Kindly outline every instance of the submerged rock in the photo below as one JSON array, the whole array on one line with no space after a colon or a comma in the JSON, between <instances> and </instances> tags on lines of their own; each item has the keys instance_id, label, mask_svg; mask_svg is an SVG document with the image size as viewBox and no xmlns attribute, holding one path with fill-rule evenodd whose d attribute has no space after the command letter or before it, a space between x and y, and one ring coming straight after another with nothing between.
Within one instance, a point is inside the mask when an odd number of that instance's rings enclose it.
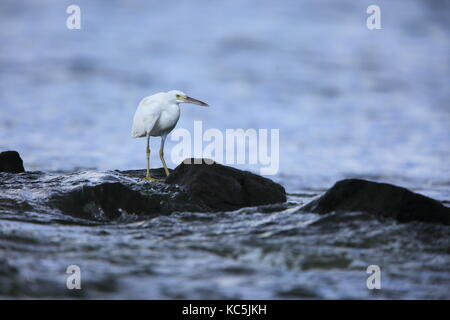
<instances>
[{"instance_id":1,"label":"submerged rock","mask_svg":"<svg viewBox=\"0 0 450 320\"><path fill-rule=\"evenodd\" d=\"M58 192L50 197L48 204L52 207L56 208L64 212L78 217L97 220L114 220L130 214L139 216L144 215L148 217L167 214L176 211L207 211L208 208L204 208L189 200L188 196L181 190L175 186L167 186L161 183L139 183L122 180L120 174L115 176L119 180L115 182L104 182L92 185L82 185L67 192Z\"/></svg>"},{"instance_id":2,"label":"submerged rock","mask_svg":"<svg viewBox=\"0 0 450 320\"><path fill-rule=\"evenodd\" d=\"M23 164L23 161L20 156L18 152L14 151L3 151L5 152L0 152L0 172L16 173L20 173L25 171Z\"/></svg>"},{"instance_id":3,"label":"submerged rock","mask_svg":"<svg viewBox=\"0 0 450 320\"><path fill-rule=\"evenodd\" d=\"M440 223L450 225L450 208L446 207L438 201L420 194L415 193L407 189L390 184L373 182L359 179L347 179L339 181L323 195L318 198L311 201L300 209L302 211L324 214L335 211L353 211L366 212L377 216L393 218L401 222L419 221Z\"/></svg>"},{"instance_id":4,"label":"submerged rock","mask_svg":"<svg viewBox=\"0 0 450 320\"><path fill-rule=\"evenodd\" d=\"M11 204L23 204L26 211L50 211L55 210L76 217L100 221L124 219L131 215L148 217L169 214L176 211L195 212L212 212L238 209L244 207L271 204L287 201L284 188L270 180L248 172L216 164L197 164L187 165L183 163L177 167L165 181L155 182L144 182L140 180L145 176L145 170L99 172L95 171L84 171L69 173L55 173L29 172L18 174L0 173L0 212L18 212ZM151 171L154 177L161 178L165 176L163 169L156 169Z\"/></svg>"}]
</instances>

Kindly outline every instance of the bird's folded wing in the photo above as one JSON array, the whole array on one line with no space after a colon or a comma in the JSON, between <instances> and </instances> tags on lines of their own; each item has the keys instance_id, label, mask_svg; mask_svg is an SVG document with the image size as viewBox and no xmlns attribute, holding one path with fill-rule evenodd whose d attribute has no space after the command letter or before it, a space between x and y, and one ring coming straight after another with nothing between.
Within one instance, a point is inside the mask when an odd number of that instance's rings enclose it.
<instances>
[{"instance_id":1,"label":"bird's folded wing","mask_svg":"<svg viewBox=\"0 0 450 320\"><path fill-rule=\"evenodd\" d=\"M142 101L135 113L133 122L132 131L132 137L144 137L148 135L152 130L159 118L161 113L157 105L145 103L145 101Z\"/></svg>"}]
</instances>

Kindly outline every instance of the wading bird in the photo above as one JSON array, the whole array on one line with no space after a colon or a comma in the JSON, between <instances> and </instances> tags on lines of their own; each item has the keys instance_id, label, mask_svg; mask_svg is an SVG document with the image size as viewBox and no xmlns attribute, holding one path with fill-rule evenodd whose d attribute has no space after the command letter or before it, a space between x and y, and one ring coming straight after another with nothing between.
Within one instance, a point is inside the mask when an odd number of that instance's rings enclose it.
<instances>
[{"instance_id":1,"label":"wading bird","mask_svg":"<svg viewBox=\"0 0 450 320\"><path fill-rule=\"evenodd\" d=\"M161 136L161 143L159 153L160 158L167 176L170 175L164 157L164 145L166 137L175 128L180 116L180 103L191 103L206 107L208 104L190 97L178 90L173 90L168 92L161 92L144 98L140 103L135 113L132 128L132 137L136 138L143 137L147 138L146 158L147 160L147 170L146 175L142 180L154 181L158 180L150 176L150 149L149 142L151 136Z\"/></svg>"}]
</instances>

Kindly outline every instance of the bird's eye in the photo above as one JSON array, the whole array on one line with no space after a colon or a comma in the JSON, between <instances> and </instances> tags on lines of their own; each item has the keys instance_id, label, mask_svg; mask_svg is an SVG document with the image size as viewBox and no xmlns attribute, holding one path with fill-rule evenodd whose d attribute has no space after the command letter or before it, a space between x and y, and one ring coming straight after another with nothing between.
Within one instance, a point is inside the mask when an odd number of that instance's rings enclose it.
<instances>
[{"instance_id":1,"label":"bird's eye","mask_svg":"<svg viewBox=\"0 0 450 320\"><path fill-rule=\"evenodd\" d=\"M181 96L180 94L176 94L176 98L178 99L182 97Z\"/></svg>"}]
</instances>

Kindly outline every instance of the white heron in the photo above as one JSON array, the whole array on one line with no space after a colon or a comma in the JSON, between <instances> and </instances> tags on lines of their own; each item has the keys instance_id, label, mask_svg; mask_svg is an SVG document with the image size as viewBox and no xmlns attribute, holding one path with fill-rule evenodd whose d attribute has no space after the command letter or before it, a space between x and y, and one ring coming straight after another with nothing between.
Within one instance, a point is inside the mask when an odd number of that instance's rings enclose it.
<instances>
[{"instance_id":1,"label":"white heron","mask_svg":"<svg viewBox=\"0 0 450 320\"><path fill-rule=\"evenodd\" d=\"M176 90L171 90L173 91L156 93L141 100L135 113L132 128L132 137L136 138L143 137L147 138L146 158L147 160L147 171L144 180L153 181L158 180L150 176L150 149L149 142L151 136L161 136L161 143L159 153L160 158L167 176L170 175L164 157L164 145L166 137L175 128L180 116L180 103L191 103L206 107L208 104L188 96L183 92Z\"/></svg>"}]
</instances>

